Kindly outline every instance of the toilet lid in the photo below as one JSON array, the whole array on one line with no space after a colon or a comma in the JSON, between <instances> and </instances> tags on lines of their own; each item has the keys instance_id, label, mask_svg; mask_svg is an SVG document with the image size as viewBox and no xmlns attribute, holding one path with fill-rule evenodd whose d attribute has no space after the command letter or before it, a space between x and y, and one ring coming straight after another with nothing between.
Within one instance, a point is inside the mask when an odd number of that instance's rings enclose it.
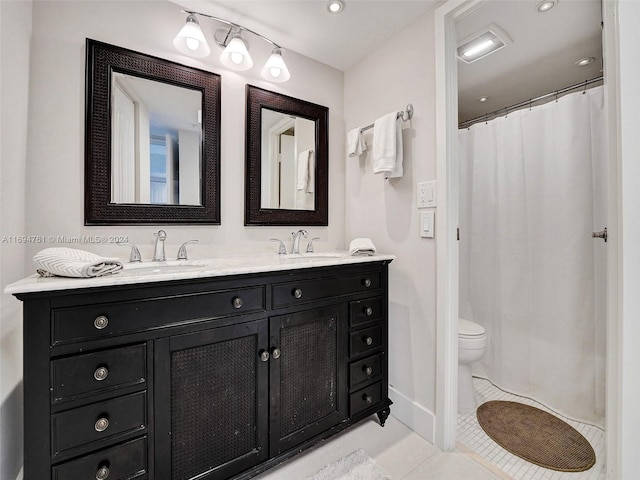
<instances>
[{"instance_id":1,"label":"toilet lid","mask_svg":"<svg viewBox=\"0 0 640 480\"><path fill-rule=\"evenodd\" d=\"M472 321L463 318L459 318L458 333L458 337L476 337L481 336L485 334L485 329L480 325Z\"/></svg>"}]
</instances>

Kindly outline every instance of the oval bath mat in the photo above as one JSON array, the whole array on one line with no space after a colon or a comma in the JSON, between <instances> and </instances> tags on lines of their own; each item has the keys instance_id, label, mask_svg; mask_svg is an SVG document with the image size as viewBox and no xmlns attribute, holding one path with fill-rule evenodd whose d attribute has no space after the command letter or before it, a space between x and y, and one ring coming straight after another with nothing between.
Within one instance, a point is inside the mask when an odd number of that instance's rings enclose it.
<instances>
[{"instance_id":1,"label":"oval bath mat","mask_svg":"<svg viewBox=\"0 0 640 480\"><path fill-rule=\"evenodd\" d=\"M551 414L537 408L517 402L503 401L488 401L477 408L477 418L481 427L494 441L511 453L539 466L559 471L570 472L578 472L587 470L595 464L595 452L585 437L567 423Z\"/></svg>"}]
</instances>

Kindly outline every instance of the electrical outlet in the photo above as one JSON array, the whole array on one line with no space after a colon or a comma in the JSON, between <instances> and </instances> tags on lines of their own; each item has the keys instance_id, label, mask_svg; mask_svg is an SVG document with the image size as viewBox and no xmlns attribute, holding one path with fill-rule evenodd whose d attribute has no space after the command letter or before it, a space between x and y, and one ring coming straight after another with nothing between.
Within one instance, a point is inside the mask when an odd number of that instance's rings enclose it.
<instances>
[{"instance_id":1,"label":"electrical outlet","mask_svg":"<svg viewBox=\"0 0 640 480\"><path fill-rule=\"evenodd\" d=\"M417 208L428 208L436 206L436 181L431 181L429 182L422 182L417 184Z\"/></svg>"}]
</instances>

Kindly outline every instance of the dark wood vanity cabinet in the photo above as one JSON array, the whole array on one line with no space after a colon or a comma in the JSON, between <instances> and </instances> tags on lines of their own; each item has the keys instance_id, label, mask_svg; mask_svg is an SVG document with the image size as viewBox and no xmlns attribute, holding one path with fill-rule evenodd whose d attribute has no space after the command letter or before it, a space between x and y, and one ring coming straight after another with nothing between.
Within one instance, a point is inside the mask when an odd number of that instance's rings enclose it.
<instances>
[{"instance_id":1,"label":"dark wood vanity cabinet","mask_svg":"<svg viewBox=\"0 0 640 480\"><path fill-rule=\"evenodd\" d=\"M146 479L169 480L204 479L247 479L376 412L383 426L389 412L387 377L388 289L387 260L347 266L313 268L278 272L16 295L24 302L25 479Z\"/></svg>"}]
</instances>

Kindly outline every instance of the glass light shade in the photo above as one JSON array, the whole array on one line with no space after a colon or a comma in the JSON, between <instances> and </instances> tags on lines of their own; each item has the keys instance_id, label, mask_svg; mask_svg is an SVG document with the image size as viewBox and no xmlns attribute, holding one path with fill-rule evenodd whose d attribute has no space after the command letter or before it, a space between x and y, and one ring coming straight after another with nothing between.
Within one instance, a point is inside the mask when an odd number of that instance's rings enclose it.
<instances>
[{"instance_id":1,"label":"glass light shade","mask_svg":"<svg viewBox=\"0 0 640 480\"><path fill-rule=\"evenodd\" d=\"M244 42L239 35L235 35L228 44L222 53L220 57L221 60L224 65L231 69L241 71L250 69L253 65L253 62Z\"/></svg>"},{"instance_id":2,"label":"glass light shade","mask_svg":"<svg viewBox=\"0 0 640 480\"><path fill-rule=\"evenodd\" d=\"M263 68L261 72L262 77L273 82L284 82L290 79L290 73L282 57L281 49L275 48Z\"/></svg>"},{"instance_id":3,"label":"glass light shade","mask_svg":"<svg viewBox=\"0 0 640 480\"><path fill-rule=\"evenodd\" d=\"M209 55L211 51L201 30L197 18L193 15L189 15L187 18L186 23L174 39L173 44L178 50L187 55L195 57L205 57Z\"/></svg>"}]
</instances>

